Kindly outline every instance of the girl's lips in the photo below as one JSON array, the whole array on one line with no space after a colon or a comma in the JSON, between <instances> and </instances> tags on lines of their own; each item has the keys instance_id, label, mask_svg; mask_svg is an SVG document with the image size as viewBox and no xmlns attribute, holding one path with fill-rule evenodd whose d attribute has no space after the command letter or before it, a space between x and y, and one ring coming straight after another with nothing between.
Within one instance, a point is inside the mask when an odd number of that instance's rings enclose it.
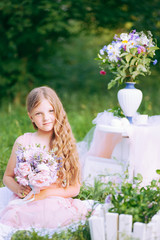
<instances>
[{"instance_id":1,"label":"girl's lips","mask_svg":"<svg viewBox=\"0 0 160 240\"><path fill-rule=\"evenodd\" d=\"M44 125L48 125L52 123L50 122L46 123L42 124Z\"/></svg>"}]
</instances>

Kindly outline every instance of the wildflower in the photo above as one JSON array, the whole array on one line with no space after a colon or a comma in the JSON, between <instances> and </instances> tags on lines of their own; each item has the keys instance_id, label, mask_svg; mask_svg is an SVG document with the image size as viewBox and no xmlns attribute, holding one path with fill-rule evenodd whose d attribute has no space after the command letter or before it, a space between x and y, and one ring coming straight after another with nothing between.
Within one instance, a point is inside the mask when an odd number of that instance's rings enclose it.
<instances>
[{"instance_id":1,"label":"wildflower","mask_svg":"<svg viewBox=\"0 0 160 240\"><path fill-rule=\"evenodd\" d=\"M154 203L149 203L148 206L148 208L152 208L153 204Z\"/></svg>"},{"instance_id":2,"label":"wildflower","mask_svg":"<svg viewBox=\"0 0 160 240\"><path fill-rule=\"evenodd\" d=\"M156 65L158 61L156 58L153 62L153 65Z\"/></svg>"},{"instance_id":3,"label":"wildflower","mask_svg":"<svg viewBox=\"0 0 160 240\"><path fill-rule=\"evenodd\" d=\"M143 53L141 52L146 52L146 48L142 46L139 46L137 50L138 54Z\"/></svg>"},{"instance_id":4,"label":"wildflower","mask_svg":"<svg viewBox=\"0 0 160 240\"><path fill-rule=\"evenodd\" d=\"M106 71L102 70L100 72L101 75L106 75Z\"/></svg>"},{"instance_id":5,"label":"wildflower","mask_svg":"<svg viewBox=\"0 0 160 240\"><path fill-rule=\"evenodd\" d=\"M128 34L129 33L121 33L119 38L116 34L114 37L114 40L109 44L104 46L100 51L98 57L99 63L101 62L100 68L101 68L100 74L104 75L109 72L106 70L109 69L115 76L108 85L109 89L118 83L121 84L126 81L135 82L138 75L145 75L150 74L150 63L153 62L153 66L157 64L157 59L152 60L154 55L155 55L155 51L159 49L154 41L150 32L146 34L142 32L137 32L134 30ZM108 72L104 72L104 68L106 71Z\"/></svg>"},{"instance_id":6,"label":"wildflower","mask_svg":"<svg viewBox=\"0 0 160 240\"><path fill-rule=\"evenodd\" d=\"M109 196L108 194L105 200L106 205L107 204L111 203L112 195L113 194L109 194Z\"/></svg>"}]
</instances>

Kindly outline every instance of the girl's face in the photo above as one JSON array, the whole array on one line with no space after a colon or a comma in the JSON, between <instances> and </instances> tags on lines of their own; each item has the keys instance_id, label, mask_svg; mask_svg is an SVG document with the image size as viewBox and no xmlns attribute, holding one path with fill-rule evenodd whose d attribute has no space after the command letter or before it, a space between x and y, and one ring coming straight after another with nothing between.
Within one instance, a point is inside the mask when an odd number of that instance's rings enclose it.
<instances>
[{"instance_id":1,"label":"girl's face","mask_svg":"<svg viewBox=\"0 0 160 240\"><path fill-rule=\"evenodd\" d=\"M37 107L34 108L31 113L28 113L30 118L32 122L34 122L38 129L38 130L46 132L49 132L53 130L55 123L56 119L54 109L52 105L50 104L48 100L44 98Z\"/></svg>"}]
</instances>

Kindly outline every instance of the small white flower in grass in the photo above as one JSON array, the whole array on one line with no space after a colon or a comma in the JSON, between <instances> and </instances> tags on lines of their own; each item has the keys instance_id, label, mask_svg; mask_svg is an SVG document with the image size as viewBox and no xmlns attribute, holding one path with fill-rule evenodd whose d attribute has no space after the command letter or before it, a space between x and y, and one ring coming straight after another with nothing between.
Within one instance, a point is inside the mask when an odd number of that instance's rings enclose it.
<instances>
[{"instance_id":1,"label":"small white flower in grass","mask_svg":"<svg viewBox=\"0 0 160 240\"><path fill-rule=\"evenodd\" d=\"M101 182L107 184L110 180L109 176L105 176L101 177Z\"/></svg>"}]
</instances>

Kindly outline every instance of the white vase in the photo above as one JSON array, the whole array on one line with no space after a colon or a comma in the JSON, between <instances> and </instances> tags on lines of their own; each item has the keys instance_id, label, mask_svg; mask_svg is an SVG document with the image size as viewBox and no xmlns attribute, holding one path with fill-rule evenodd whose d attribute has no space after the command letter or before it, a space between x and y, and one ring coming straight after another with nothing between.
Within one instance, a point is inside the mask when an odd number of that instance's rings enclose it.
<instances>
[{"instance_id":1,"label":"white vase","mask_svg":"<svg viewBox=\"0 0 160 240\"><path fill-rule=\"evenodd\" d=\"M132 119L139 107L141 103L142 99L142 94L141 90L135 88L135 82L126 82L126 87L118 91L118 100L121 107L123 111L125 116L127 117L130 122L131 123L132 123Z\"/></svg>"}]
</instances>

